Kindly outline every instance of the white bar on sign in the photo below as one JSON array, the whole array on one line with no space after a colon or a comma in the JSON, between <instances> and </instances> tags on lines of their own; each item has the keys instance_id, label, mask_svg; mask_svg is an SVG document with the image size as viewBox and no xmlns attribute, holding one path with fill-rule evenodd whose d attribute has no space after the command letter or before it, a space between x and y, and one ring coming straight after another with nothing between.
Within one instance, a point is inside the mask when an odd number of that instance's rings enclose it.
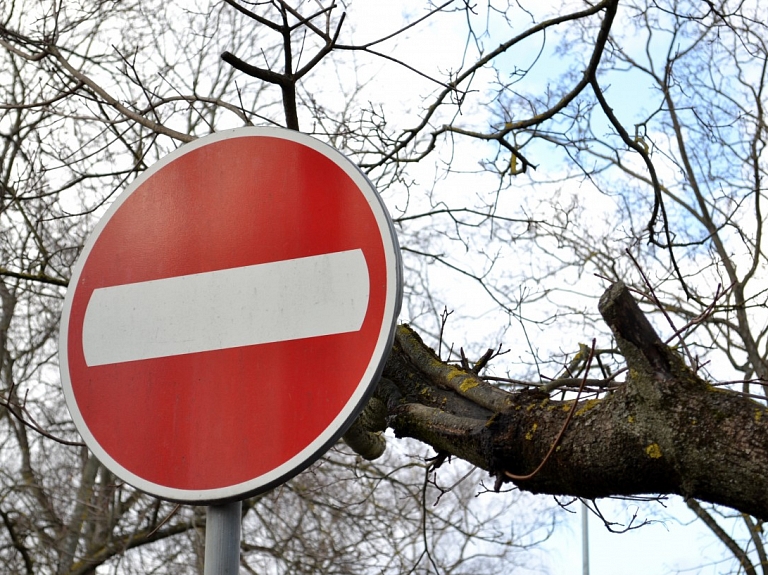
<instances>
[{"instance_id":1,"label":"white bar on sign","mask_svg":"<svg viewBox=\"0 0 768 575\"><path fill-rule=\"evenodd\" d=\"M357 331L361 328L367 310L369 297L369 278L367 265L361 249L352 250L256 265L96 289L92 294L85 314L82 341L86 364L93 366L193 353Z\"/></svg>"}]
</instances>

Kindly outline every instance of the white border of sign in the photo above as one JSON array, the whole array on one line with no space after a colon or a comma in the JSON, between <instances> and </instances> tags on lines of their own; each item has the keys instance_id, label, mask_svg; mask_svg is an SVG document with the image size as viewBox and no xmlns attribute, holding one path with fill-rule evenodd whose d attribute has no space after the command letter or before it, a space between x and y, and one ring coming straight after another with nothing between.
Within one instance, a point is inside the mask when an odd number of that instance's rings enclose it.
<instances>
[{"instance_id":1,"label":"white border of sign","mask_svg":"<svg viewBox=\"0 0 768 575\"><path fill-rule=\"evenodd\" d=\"M102 463L118 477L141 490L164 499L200 504L230 501L263 492L289 479L319 459L341 436L357 416L373 392L391 348L402 299L402 263L398 242L392 221L384 204L371 182L356 165L336 149L305 134L281 128L248 127L218 132L184 145L160 160L144 172L121 193L100 220L86 242L74 268L62 312L59 339L59 356L62 385L67 405L77 428L88 446ZM305 449L278 468L251 480L225 487L206 490L184 490L156 484L139 477L119 464L101 447L88 428L76 402L69 373L67 339L73 296L85 263L100 234L112 217L131 194L163 167L186 154L211 143L242 137L269 137L292 141L311 148L334 162L354 181L367 200L377 222L384 248L387 271L387 285L383 319L377 342L367 368L355 392L331 424Z\"/></svg>"}]
</instances>

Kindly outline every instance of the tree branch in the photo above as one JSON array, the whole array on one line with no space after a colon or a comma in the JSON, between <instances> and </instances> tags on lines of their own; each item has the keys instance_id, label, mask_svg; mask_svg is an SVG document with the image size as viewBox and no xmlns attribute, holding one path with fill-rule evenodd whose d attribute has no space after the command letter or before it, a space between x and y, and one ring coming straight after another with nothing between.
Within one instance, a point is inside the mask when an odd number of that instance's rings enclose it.
<instances>
[{"instance_id":1,"label":"tree branch","mask_svg":"<svg viewBox=\"0 0 768 575\"><path fill-rule=\"evenodd\" d=\"M703 521L712 532L729 550L739 562L740 565L744 570L745 575L757 575L755 568L744 551L722 528L710 514L695 500L690 498L686 500L687 506Z\"/></svg>"},{"instance_id":2,"label":"tree branch","mask_svg":"<svg viewBox=\"0 0 768 575\"><path fill-rule=\"evenodd\" d=\"M640 310L627 288L620 281L605 292L598 305L628 364L627 380L601 398L577 402L553 400L539 388L511 393L496 389L459 367L441 361L407 325L399 326L377 395L387 409L387 423L400 437L413 437L440 451L460 457L490 472L500 482L529 472L542 462L556 440L560 442L537 474L527 479L514 481L519 488L533 492L589 498L646 494L677 494L731 507L759 518L768 518L768 409L741 394L711 386L687 367L680 356L664 344ZM561 433L568 417L572 418L565 432Z\"/></svg>"}]
</instances>

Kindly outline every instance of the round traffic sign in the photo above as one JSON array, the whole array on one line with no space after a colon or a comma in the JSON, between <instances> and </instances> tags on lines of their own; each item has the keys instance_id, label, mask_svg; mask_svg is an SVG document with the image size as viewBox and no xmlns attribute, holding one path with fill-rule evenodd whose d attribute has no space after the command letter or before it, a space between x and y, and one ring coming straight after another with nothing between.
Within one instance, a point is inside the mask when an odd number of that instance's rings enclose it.
<instances>
[{"instance_id":1,"label":"round traffic sign","mask_svg":"<svg viewBox=\"0 0 768 575\"><path fill-rule=\"evenodd\" d=\"M322 455L354 419L372 391L390 348L402 295L401 262L391 219L372 184L352 162L329 146L300 133L274 128L244 128L214 134L179 148L143 173L115 200L86 243L73 272L62 315L59 356L64 394L75 424L93 453L117 476L150 494L173 500L202 503L235 499L268 489L294 475Z\"/></svg>"}]
</instances>

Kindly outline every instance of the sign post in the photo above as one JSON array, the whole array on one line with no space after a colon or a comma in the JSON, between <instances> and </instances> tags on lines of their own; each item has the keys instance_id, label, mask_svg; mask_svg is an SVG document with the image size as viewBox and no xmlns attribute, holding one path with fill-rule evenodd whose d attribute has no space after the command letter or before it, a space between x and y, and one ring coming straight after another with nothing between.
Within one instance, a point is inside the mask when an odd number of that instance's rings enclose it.
<instances>
[{"instance_id":1,"label":"sign post","mask_svg":"<svg viewBox=\"0 0 768 575\"><path fill-rule=\"evenodd\" d=\"M242 501L237 501L223 504L208 506L206 514L206 529L204 575L237 575L239 571L240 545L241 536L240 528Z\"/></svg>"},{"instance_id":2,"label":"sign post","mask_svg":"<svg viewBox=\"0 0 768 575\"><path fill-rule=\"evenodd\" d=\"M220 511L239 518L228 503L265 491L289 479L320 457L346 430L372 393L390 348L402 296L401 260L392 222L372 184L356 166L336 150L305 135L275 128L243 128L214 134L178 148L142 174L111 205L90 236L73 271L62 314L59 353L63 390L72 418L88 446L111 472L135 487L160 498L194 504L209 504L209 526L219 523Z\"/></svg>"}]
</instances>

